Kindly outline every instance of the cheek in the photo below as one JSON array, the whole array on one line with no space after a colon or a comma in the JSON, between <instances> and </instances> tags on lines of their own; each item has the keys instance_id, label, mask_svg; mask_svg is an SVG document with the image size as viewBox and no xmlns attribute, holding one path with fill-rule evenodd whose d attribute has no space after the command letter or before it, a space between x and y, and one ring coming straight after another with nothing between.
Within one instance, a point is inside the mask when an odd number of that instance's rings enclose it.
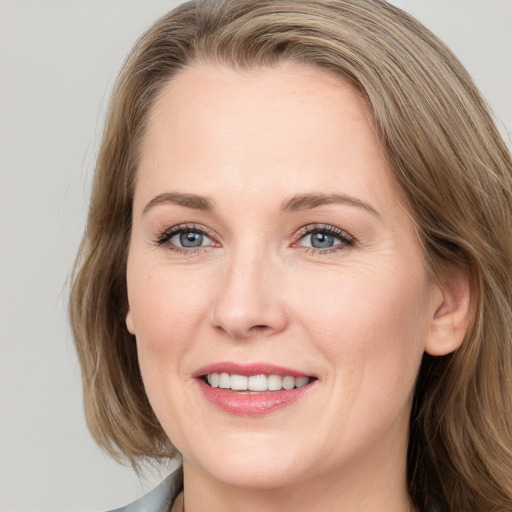
<instances>
[{"instance_id":1,"label":"cheek","mask_svg":"<svg viewBox=\"0 0 512 512\"><path fill-rule=\"evenodd\" d=\"M319 347L337 370L337 374L343 380L348 373L353 377L345 383L356 392L364 387L361 383L378 387L388 383L387 389L399 387L406 381L411 385L415 378L418 365L423 352L424 342L428 332L428 319L429 305L426 280L422 268L406 270L380 264L379 268L368 267L356 270L346 269L341 272L333 272L315 280L315 287L303 281L296 297L309 297L297 305L298 317L302 319L303 326L310 331L309 338L318 340Z\"/></svg>"},{"instance_id":2,"label":"cheek","mask_svg":"<svg viewBox=\"0 0 512 512\"><path fill-rule=\"evenodd\" d=\"M153 410L170 438L174 440L186 439L187 426L176 412L184 409L182 401L187 399L182 393L187 390L188 375L185 366L193 351L192 340L197 339L205 313L208 309L207 278L199 272L192 273L186 270L179 270L164 263L148 264L148 260L134 258L128 264L128 297L135 330L139 365L145 389ZM181 392L170 392L180 388Z\"/></svg>"},{"instance_id":3,"label":"cheek","mask_svg":"<svg viewBox=\"0 0 512 512\"><path fill-rule=\"evenodd\" d=\"M330 370L326 384L331 399L328 416L324 423L328 438L338 440L329 448L335 453L347 446L363 446L408 422L413 390L422 356L424 339L427 334L427 303L422 274L395 272L390 268L385 273L381 272L356 272L346 271L336 277L332 276L324 282L317 280L314 287L305 284L297 295L308 298L296 311L302 322L303 328L308 330L308 338L315 341L323 360L329 362ZM340 430L340 417L343 421L344 429Z\"/></svg>"},{"instance_id":4,"label":"cheek","mask_svg":"<svg viewBox=\"0 0 512 512\"><path fill-rule=\"evenodd\" d=\"M141 368L151 360L156 364L160 361L175 359L177 355L186 350L188 341L199 328L208 307L209 300L207 292L209 288L207 278L199 272L177 270L165 264L141 265L134 257L128 268L128 296L139 352Z\"/></svg>"}]
</instances>

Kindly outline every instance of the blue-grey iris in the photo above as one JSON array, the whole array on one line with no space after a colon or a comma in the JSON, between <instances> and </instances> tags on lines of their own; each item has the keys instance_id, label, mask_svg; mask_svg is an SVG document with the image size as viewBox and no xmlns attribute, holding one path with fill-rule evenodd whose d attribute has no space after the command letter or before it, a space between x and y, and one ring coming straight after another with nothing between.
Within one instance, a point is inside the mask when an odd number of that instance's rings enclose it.
<instances>
[{"instance_id":1,"label":"blue-grey iris","mask_svg":"<svg viewBox=\"0 0 512 512\"><path fill-rule=\"evenodd\" d=\"M193 232L184 232L180 234L180 242L183 247L187 247L192 248L201 246L203 242L203 236L201 233Z\"/></svg>"},{"instance_id":2,"label":"blue-grey iris","mask_svg":"<svg viewBox=\"0 0 512 512\"><path fill-rule=\"evenodd\" d=\"M331 235L325 233L319 232L311 233L311 243L312 247L321 249L322 248L329 248L334 245L335 237Z\"/></svg>"}]
</instances>

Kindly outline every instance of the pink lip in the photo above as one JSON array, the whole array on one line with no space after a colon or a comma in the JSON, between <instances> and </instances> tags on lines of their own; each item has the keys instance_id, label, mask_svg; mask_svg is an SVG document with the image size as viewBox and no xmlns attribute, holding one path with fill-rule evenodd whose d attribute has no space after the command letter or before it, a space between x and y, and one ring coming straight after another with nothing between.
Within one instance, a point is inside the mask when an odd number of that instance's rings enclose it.
<instances>
[{"instance_id":1,"label":"pink lip","mask_svg":"<svg viewBox=\"0 0 512 512\"><path fill-rule=\"evenodd\" d=\"M305 386L288 390L257 392L235 392L220 388L211 388L201 377L213 373L228 373L248 376L261 374L300 377L313 377L299 371L264 363L239 364L230 362L222 362L204 366L194 373L200 390L207 401L222 411L231 414L241 416L262 416L292 404L308 393L317 381L313 380Z\"/></svg>"},{"instance_id":2,"label":"pink lip","mask_svg":"<svg viewBox=\"0 0 512 512\"><path fill-rule=\"evenodd\" d=\"M298 377L312 377L312 376L296 370L266 363L256 363L242 364L231 362L219 362L204 366L197 370L193 375L195 377L201 377L208 374L215 373L226 373L246 376L257 375L274 375Z\"/></svg>"}]
</instances>

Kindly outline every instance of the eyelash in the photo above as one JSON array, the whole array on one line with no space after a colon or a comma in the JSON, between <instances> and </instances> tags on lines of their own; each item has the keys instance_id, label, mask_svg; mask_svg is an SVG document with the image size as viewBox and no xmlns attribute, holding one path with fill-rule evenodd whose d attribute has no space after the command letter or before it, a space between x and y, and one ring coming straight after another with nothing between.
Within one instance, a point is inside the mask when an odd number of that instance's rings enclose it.
<instances>
[{"instance_id":1,"label":"eyelash","mask_svg":"<svg viewBox=\"0 0 512 512\"><path fill-rule=\"evenodd\" d=\"M297 244L306 237L314 233L320 233L332 236L340 240L340 243L331 247L322 249L311 247L303 247L304 251L309 254L327 254L349 249L356 244L356 239L350 235L345 231L330 225L322 224L314 224L303 228L297 233L296 240L291 247L301 247ZM158 236L156 240L156 245L160 247L167 243L168 249L176 252L191 255L201 251L208 247L213 247L210 245L187 248L168 243L173 236L183 233L191 232L206 236L213 240L215 239L213 234L200 225L189 224L175 226L165 231Z\"/></svg>"},{"instance_id":2,"label":"eyelash","mask_svg":"<svg viewBox=\"0 0 512 512\"><path fill-rule=\"evenodd\" d=\"M207 246L202 246L189 248L181 247L168 243L173 236L183 233L191 232L206 236L213 240L214 238L213 234L208 231L204 227L192 224L176 225L159 235L156 241L157 246L161 246L167 243L168 249L176 252L186 254L193 254L205 249Z\"/></svg>"},{"instance_id":3,"label":"eyelash","mask_svg":"<svg viewBox=\"0 0 512 512\"><path fill-rule=\"evenodd\" d=\"M350 235L345 231L330 225L322 224L316 224L314 225L306 226L299 231L297 238L297 242L294 242L293 246L297 246L297 244L307 236L316 233L320 233L332 236L340 240L340 243L331 247L322 249L311 247L304 247L305 252L309 254L328 254L349 249L356 244L356 239Z\"/></svg>"}]
</instances>

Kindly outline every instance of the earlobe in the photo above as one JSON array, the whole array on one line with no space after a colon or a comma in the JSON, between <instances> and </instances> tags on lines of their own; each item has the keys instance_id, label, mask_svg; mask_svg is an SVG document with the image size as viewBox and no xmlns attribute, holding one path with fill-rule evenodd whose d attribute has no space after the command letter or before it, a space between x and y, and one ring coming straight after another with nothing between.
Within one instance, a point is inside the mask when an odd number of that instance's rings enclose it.
<instances>
[{"instance_id":1,"label":"earlobe","mask_svg":"<svg viewBox=\"0 0 512 512\"><path fill-rule=\"evenodd\" d=\"M462 269L456 269L451 271L437 287L435 294L434 313L431 323L430 331L425 344L425 351L432 356L440 356L448 354L459 348L463 341L471 319L472 307L470 277L468 272Z\"/></svg>"},{"instance_id":2,"label":"earlobe","mask_svg":"<svg viewBox=\"0 0 512 512\"><path fill-rule=\"evenodd\" d=\"M131 309L128 307L127 313L125 318L125 322L127 329L130 334L135 335L135 331L134 327L133 320L131 312Z\"/></svg>"}]
</instances>

